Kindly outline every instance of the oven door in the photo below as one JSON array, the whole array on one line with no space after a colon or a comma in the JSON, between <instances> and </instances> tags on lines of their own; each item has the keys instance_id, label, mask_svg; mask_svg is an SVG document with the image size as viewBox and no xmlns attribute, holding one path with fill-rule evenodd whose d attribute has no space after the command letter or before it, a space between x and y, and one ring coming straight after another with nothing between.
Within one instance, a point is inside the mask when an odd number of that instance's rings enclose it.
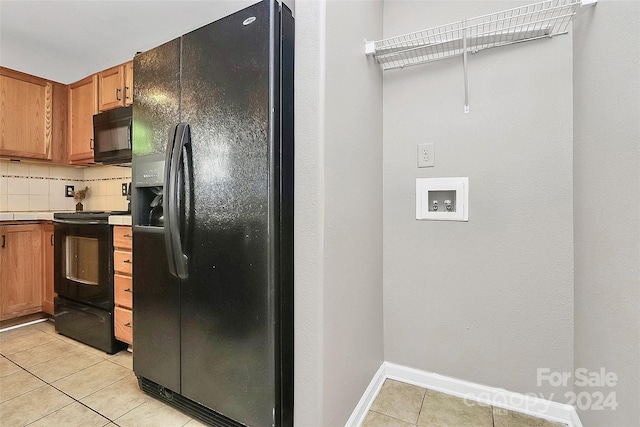
<instances>
[{"instance_id":1,"label":"oven door","mask_svg":"<svg viewBox=\"0 0 640 427\"><path fill-rule=\"evenodd\" d=\"M55 245L55 252L54 256L55 268L54 288L60 297L110 311L113 307L113 296L111 226L104 224L75 223L71 221L54 223Z\"/></svg>"}]
</instances>

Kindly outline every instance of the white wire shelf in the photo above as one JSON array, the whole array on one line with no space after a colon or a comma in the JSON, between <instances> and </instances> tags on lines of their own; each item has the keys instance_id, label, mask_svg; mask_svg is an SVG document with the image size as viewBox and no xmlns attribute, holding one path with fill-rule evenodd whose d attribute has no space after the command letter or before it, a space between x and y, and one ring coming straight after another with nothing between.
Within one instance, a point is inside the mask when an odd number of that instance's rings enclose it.
<instances>
[{"instance_id":1,"label":"white wire shelf","mask_svg":"<svg viewBox=\"0 0 640 427\"><path fill-rule=\"evenodd\" d=\"M568 32L568 26L580 7L595 4L597 0L548 0L537 3L489 14L378 41L365 41L365 54L374 55L383 70L402 68L457 56L463 56L465 80L465 112L468 112L467 53L477 53L481 50L565 34Z\"/></svg>"},{"instance_id":2,"label":"white wire shelf","mask_svg":"<svg viewBox=\"0 0 640 427\"><path fill-rule=\"evenodd\" d=\"M374 55L381 67L385 70L426 63L463 54L465 38L467 51L473 53L490 48L528 41L567 33L567 27L581 5L588 3L578 0L550 0L460 21L374 42L366 42L366 53Z\"/></svg>"}]
</instances>

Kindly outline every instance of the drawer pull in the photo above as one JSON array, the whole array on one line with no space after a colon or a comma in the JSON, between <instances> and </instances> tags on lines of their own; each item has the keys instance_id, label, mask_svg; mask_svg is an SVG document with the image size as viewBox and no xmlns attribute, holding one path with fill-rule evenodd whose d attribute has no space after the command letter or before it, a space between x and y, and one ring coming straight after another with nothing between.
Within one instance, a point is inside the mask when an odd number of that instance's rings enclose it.
<instances>
[{"instance_id":1,"label":"drawer pull","mask_svg":"<svg viewBox=\"0 0 640 427\"><path fill-rule=\"evenodd\" d=\"M132 292L131 288L128 288L124 290L124 292L128 292L131 293Z\"/></svg>"},{"instance_id":2,"label":"drawer pull","mask_svg":"<svg viewBox=\"0 0 640 427\"><path fill-rule=\"evenodd\" d=\"M123 237L126 238L132 238L132 235L130 234L124 234Z\"/></svg>"},{"instance_id":3,"label":"drawer pull","mask_svg":"<svg viewBox=\"0 0 640 427\"><path fill-rule=\"evenodd\" d=\"M132 261L128 259L126 260L124 260L123 263L130 264L132 264Z\"/></svg>"},{"instance_id":4,"label":"drawer pull","mask_svg":"<svg viewBox=\"0 0 640 427\"><path fill-rule=\"evenodd\" d=\"M126 327L131 328L132 326L130 322L126 323L122 326Z\"/></svg>"}]
</instances>

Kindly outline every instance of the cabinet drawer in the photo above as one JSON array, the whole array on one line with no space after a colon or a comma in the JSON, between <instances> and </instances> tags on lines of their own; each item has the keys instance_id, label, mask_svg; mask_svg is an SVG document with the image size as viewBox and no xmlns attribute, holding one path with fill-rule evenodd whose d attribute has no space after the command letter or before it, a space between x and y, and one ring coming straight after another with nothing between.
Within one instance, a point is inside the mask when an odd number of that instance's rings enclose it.
<instances>
[{"instance_id":1,"label":"cabinet drawer","mask_svg":"<svg viewBox=\"0 0 640 427\"><path fill-rule=\"evenodd\" d=\"M132 345L132 327L133 329L132 320L132 310L126 309L119 307L115 307L115 315L114 334L117 339Z\"/></svg>"},{"instance_id":2,"label":"cabinet drawer","mask_svg":"<svg viewBox=\"0 0 640 427\"><path fill-rule=\"evenodd\" d=\"M122 306L128 308L132 308L132 277L124 276L118 274L114 274L114 289L115 305Z\"/></svg>"},{"instance_id":3,"label":"cabinet drawer","mask_svg":"<svg viewBox=\"0 0 640 427\"><path fill-rule=\"evenodd\" d=\"M132 271L133 259L131 251L126 251L114 250L114 271L122 274L132 276Z\"/></svg>"},{"instance_id":4,"label":"cabinet drawer","mask_svg":"<svg viewBox=\"0 0 640 427\"><path fill-rule=\"evenodd\" d=\"M132 228L128 226L114 226L113 235L113 243L115 248L126 249L132 249Z\"/></svg>"}]
</instances>

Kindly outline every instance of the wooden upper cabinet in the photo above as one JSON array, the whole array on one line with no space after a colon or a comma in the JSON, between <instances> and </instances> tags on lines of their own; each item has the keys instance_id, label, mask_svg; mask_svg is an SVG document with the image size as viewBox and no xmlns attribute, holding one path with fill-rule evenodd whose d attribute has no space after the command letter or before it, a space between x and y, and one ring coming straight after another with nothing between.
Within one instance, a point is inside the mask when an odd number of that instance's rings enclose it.
<instances>
[{"instance_id":1,"label":"wooden upper cabinet","mask_svg":"<svg viewBox=\"0 0 640 427\"><path fill-rule=\"evenodd\" d=\"M69 126L67 150L70 163L79 164L93 163L93 115L98 112L98 76L94 74L69 86Z\"/></svg>"},{"instance_id":2,"label":"wooden upper cabinet","mask_svg":"<svg viewBox=\"0 0 640 427\"><path fill-rule=\"evenodd\" d=\"M58 83L52 83L53 94L52 115L52 121L51 154L50 159L55 163L64 164L68 163L67 148L69 125L68 115L69 111L69 86Z\"/></svg>"},{"instance_id":3,"label":"wooden upper cabinet","mask_svg":"<svg viewBox=\"0 0 640 427\"><path fill-rule=\"evenodd\" d=\"M132 104L133 74L133 69L132 60L130 62L110 68L99 73L99 110L104 111Z\"/></svg>"},{"instance_id":4,"label":"wooden upper cabinet","mask_svg":"<svg viewBox=\"0 0 640 427\"><path fill-rule=\"evenodd\" d=\"M125 70L125 86L124 90L125 100L125 106L130 106L133 102L133 61L130 61L124 64Z\"/></svg>"},{"instance_id":5,"label":"wooden upper cabinet","mask_svg":"<svg viewBox=\"0 0 640 427\"><path fill-rule=\"evenodd\" d=\"M40 78L12 70L0 67L0 155L38 159L51 159L51 151L50 151L52 132L52 83Z\"/></svg>"}]
</instances>

